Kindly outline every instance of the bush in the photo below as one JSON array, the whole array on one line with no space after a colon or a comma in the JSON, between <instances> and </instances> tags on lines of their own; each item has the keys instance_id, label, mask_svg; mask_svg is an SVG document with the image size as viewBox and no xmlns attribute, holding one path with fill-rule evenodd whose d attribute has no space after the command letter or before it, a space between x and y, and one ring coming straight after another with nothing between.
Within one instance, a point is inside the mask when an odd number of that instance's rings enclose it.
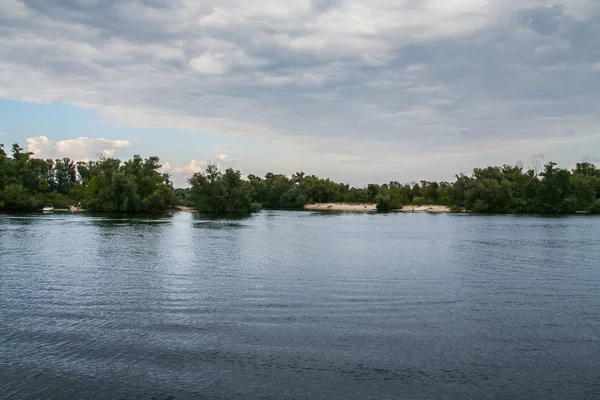
<instances>
[{"instance_id":1,"label":"bush","mask_svg":"<svg viewBox=\"0 0 600 400\"><path fill-rule=\"evenodd\" d=\"M9 184L0 195L0 203L3 203L3 207L8 210L31 210L39 207L39 199L33 194L27 190L20 184Z\"/></svg>"},{"instance_id":2,"label":"bush","mask_svg":"<svg viewBox=\"0 0 600 400\"><path fill-rule=\"evenodd\" d=\"M577 211L578 205L578 201L576 197L572 196L570 196L563 200L562 204L561 205L561 212L566 213L573 213Z\"/></svg>"},{"instance_id":3,"label":"bush","mask_svg":"<svg viewBox=\"0 0 600 400\"><path fill-rule=\"evenodd\" d=\"M389 196L385 195L377 195L376 198L376 207L377 211L381 211L383 212L392 210L392 202Z\"/></svg>"},{"instance_id":4,"label":"bush","mask_svg":"<svg viewBox=\"0 0 600 400\"><path fill-rule=\"evenodd\" d=\"M71 188L68 193L68 198L74 201L75 202L82 202L85 200L86 196L86 190L84 186L78 183L75 183Z\"/></svg>"},{"instance_id":5,"label":"bush","mask_svg":"<svg viewBox=\"0 0 600 400\"><path fill-rule=\"evenodd\" d=\"M69 205L71 203L69 199L65 195L55 192L51 192L44 195L42 199L44 205L51 205L56 208L61 209L66 209Z\"/></svg>"},{"instance_id":6,"label":"bush","mask_svg":"<svg viewBox=\"0 0 600 400\"><path fill-rule=\"evenodd\" d=\"M600 199L597 199L595 203L589 208L589 210L591 213L595 213L600 214Z\"/></svg>"},{"instance_id":7,"label":"bush","mask_svg":"<svg viewBox=\"0 0 600 400\"><path fill-rule=\"evenodd\" d=\"M416 196L413 199L412 203L415 205L421 205L425 204L426 200L424 197Z\"/></svg>"}]
</instances>

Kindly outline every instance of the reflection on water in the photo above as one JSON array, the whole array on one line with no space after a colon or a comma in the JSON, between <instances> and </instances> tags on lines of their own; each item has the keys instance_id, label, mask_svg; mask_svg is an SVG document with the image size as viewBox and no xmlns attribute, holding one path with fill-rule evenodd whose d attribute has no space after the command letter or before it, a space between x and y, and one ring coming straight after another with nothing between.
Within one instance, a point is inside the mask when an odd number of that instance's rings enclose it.
<instances>
[{"instance_id":1,"label":"reflection on water","mask_svg":"<svg viewBox=\"0 0 600 400\"><path fill-rule=\"evenodd\" d=\"M236 216L216 216L207 214L197 213L192 214L193 224L193 228L208 229L239 229L248 226L243 223L251 218L250 217Z\"/></svg>"},{"instance_id":2,"label":"reflection on water","mask_svg":"<svg viewBox=\"0 0 600 400\"><path fill-rule=\"evenodd\" d=\"M56 398L322 398L326 399L469 398L600 398L600 276L599 219L590 217L546 218L524 216L427 215L423 214L332 214L268 211L249 218L225 219L187 213L136 216L108 215L0 215L0 397L23 399Z\"/></svg>"},{"instance_id":3,"label":"reflection on water","mask_svg":"<svg viewBox=\"0 0 600 400\"><path fill-rule=\"evenodd\" d=\"M136 214L132 215L126 214L114 214L110 213L104 214L92 214L85 214L86 222L92 225L103 227L126 226L140 226L156 224L170 224L173 217L173 213L147 214Z\"/></svg>"},{"instance_id":4,"label":"reflection on water","mask_svg":"<svg viewBox=\"0 0 600 400\"><path fill-rule=\"evenodd\" d=\"M227 221L194 221L193 227L197 228L206 229L238 229L246 227L244 224L235 222Z\"/></svg>"}]
</instances>

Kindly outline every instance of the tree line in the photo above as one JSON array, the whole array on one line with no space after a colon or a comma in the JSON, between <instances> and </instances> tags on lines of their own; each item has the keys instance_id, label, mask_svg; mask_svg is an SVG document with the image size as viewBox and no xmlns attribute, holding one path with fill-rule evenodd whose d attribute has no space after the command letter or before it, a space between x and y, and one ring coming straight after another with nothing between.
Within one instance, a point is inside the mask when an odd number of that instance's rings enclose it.
<instances>
[{"instance_id":1,"label":"tree line","mask_svg":"<svg viewBox=\"0 0 600 400\"><path fill-rule=\"evenodd\" d=\"M174 205L175 194L168 175L160 172L159 157L153 157L142 159L138 154L128 161L122 162L118 159L101 157L98 161L76 162L68 158L56 159L43 159L33 158L33 153L24 151L17 143L12 148L12 157L8 157L3 145L0 145L0 209L14 211L38 209L48 204L58 208L66 208L73 203L82 203L86 210L106 212L149 212L166 210Z\"/></svg>"},{"instance_id":2,"label":"tree line","mask_svg":"<svg viewBox=\"0 0 600 400\"><path fill-rule=\"evenodd\" d=\"M408 205L434 204L447 206L454 210L487 213L573 213L577 211L600 213L600 170L592 163L577 163L573 170L557 168L557 163L549 162L539 174L532 169L525 170L521 165L507 165L474 169L471 175L459 174L454 182L436 182L422 181L410 184L393 181L382 185L372 184L359 188L299 172L291 176L269 173L263 178L250 174L247 180L242 180L239 172L229 168L222 175L215 165L209 165L205 173L197 173L190 180L190 189L177 189L178 200L197 207L199 211L219 213L238 212L246 213L259 208L274 209L302 209L305 204L334 202L355 203L375 203L379 211L390 211Z\"/></svg>"},{"instance_id":3,"label":"tree line","mask_svg":"<svg viewBox=\"0 0 600 400\"><path fill-rule=\"evenodd\" d=\"M37 159L16 144L12 148L11 158L0 145L0 210L33 210L49 204L61 209L74 202L81 202L86 209L96 211L133 212L162 211L180 205L195 207L198 211L215 214L248 214L261 209L302 209L305 204L334 202L357 203L376 203L379 211L390 211L406 205L434 204L447 206L457 211L469 211L487 213L572 213L578 211L600 213L600 170L593 163L577 163L573 170L558 168L555 162L548 162L540 173L517 164L474 169L471 175L458 174L454 182L436 182L424 181L409 183L390 182L385 184L371 184L359 188L300 172L290 175L269 173L262 177L250 174L245 180L239 171L231 168L222 171L215 165L209 163L205 171L194 174L189 180L190 187L173 189L169 175L161 172L158 156L143 159L138 155L124 162L113 158L101 158L97 161L75 162L67 158L52 160Z\"/></svg>"}]
</instances>

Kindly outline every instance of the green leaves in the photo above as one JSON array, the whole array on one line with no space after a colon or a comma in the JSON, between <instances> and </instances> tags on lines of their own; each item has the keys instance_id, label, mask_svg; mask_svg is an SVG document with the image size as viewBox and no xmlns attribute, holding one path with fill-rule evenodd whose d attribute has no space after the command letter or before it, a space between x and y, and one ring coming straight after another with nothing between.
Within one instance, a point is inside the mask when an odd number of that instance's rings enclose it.
<instances>
[{"instance_id":1,"label":"green leaves","mask_svg":"<svg viewBox=\"0 0 600 400\"><path fill-rule=\"evenodd\" d=\"M191 187L191 198L195 205L197 211L214 214L239 214L246 215L258 210L257 204L253 200L253 190L250 182L241 179L241 172L228 168L223 175L216 165L209 163L204 172L195 173L189 180Z\"/></svg>"},{"instance_id":2,"label":"green leaves","mask_svg":"<svg viewBox=\"0 0 600 400\"><path fill-rule=\"evenodd\" d=\"M0 195L0 200L3 204L3 208L10 210L27 210L32 209L37 206L38 202L34 195L20 184L13 183L6 186Z\"/></svg>"},{"instance_id":3,"label":"green leaves","mask_svg":"<svg viewBox=\"0 0 600 400\"><path fill-rule=\"evenodd\" d=\"M524 172L521 167L515 166L489 167L482 169L476 168L471 177L460 175L453 187L451 196L453 204L462 206L469 210L477 212L546 213L572 213L576 211L595 210L595 204L600 194L597 189L600 185L600 175L594 164L584 163L578 163L573 171L557 168L557 163L549 162L538 176L531 170Z\"/></svg>"},{"instance_id":4,"label":"green leaves","mask_svg":"<svg viewBox=\"0 0 600 400\"><path fill-rule=\"evenodd\" d=\"M390 211L393 209L392 204L392 202L390 196L384 195L378 195L376 199L376 205L377 211L383 211L381 212Z\"/></svg>"},{"instance_id":5,"label":"green leaves","mask_svg":"<svg viewBox=\"0 0 600 400\"><path fill-rule=\"evenodd\" d=\"M87 199L84 204L85 208L94 211L129 212L151 212L164 211L174 205L175 193L169 181L168 175L159 172L160 166L158 157L151 157L145 160L136 154L133 159L129 160L122 164L118 159L104 159L92 164L82 165L82 181L89 179L86 189ZM75 194L80 195L78 190Z\"/></svg>"},{"instance_id":6,"label":"green leaves","mask_svg":"<svg viewBox=\"0 0 600 400\"><path fill-rule=\"evenodd\" d=\"M87 210L98 211L135 212L142 211L159 211L167 209L174 204L174 192L167 175L159 172L159 159L154 157L144 160L138 155L123 164L118 159L102 158L96 162L75 162L67 158L52 160L46 160L31 158L32 154L23 150L17 143L12 148L12 158L8 158L3 147L0 147L0 208L12 210L30 210L40 208L45 205L52 205L57 208L65 208L70 204L82 202Z\"/></svg>"}]
</instances>

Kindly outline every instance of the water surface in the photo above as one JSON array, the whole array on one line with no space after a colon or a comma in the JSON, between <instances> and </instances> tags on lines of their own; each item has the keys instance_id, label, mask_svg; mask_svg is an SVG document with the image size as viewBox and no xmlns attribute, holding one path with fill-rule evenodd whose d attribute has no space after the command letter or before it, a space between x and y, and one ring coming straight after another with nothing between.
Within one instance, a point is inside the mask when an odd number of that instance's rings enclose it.
<instances>
[{"instance_id":1,"label":"water surface","mask_svg":"<svg viewBox=\"0 0 600 400\"><path fill-rule=\"evenodd\" d=\"M302 212L263 212L249 219L217 220L185 213L135 218L75 215L0 215L0 396L12 399L82 398L117 399L253 398L268 399L482 399L486 398L561 399L600 399L600 219L589 216L561 217L394 214L325 214Z\"/></svg>"}]
</instances>

